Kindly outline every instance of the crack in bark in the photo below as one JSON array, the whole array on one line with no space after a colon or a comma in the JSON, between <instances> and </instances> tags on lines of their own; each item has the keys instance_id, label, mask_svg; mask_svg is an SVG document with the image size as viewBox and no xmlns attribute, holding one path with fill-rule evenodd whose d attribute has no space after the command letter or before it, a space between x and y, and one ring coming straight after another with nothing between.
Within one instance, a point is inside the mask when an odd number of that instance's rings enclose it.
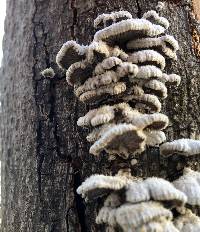
<instances>
[{"instance_id":1,"label":"crack in bark","mask_svg":"<svg viewBox=\"0 0 200 232\"><path fill-rule=\"evenodd\" d=\"M142 17L142 10L139 3L139 0L136 0L137 9L138 9L137 13L137 17L140 18Z\"/></svg>"},{"instance_id":2,"label":"crack in bark","mask_svg":"<svg viewBox=\"0 0 200 232\"><path fill-rule=\"evenodd\" d=\"M58 130L58 125L56 115L55 109L56 97L56 91L55 84L54 80L50 80L50 95L49 100L50 106L51 104L49 116L50 122L52 122L54 128L53 129L53 133L56 144L56 152L59 158L64 159L66 159L66 157L61 153L60 148L60 139L57 132Z\"/></svg>"},{"instance_id":3,"label":"crack in bark","mask_svg":"<svg viewBox=\"0 0 200 232\"><path fill-rule=\"evenodd\" d=\"M69 224L70 211L74 209L74 207L69 207L71 208L68 208L66 215L66 228L67 230L66 231L68 232L70 227Z\"/></svg>"},{"instance_id":4,"label":"crack in bark","mask_svg":"<svg viewBox=\"0 0 200 232\"><path fill-rule=\"evenodd\" d=\"M34 63L32 69L33 75L34 97L37 110L37 115L39 118L40 114L39 108L40 106L40 100L37 93L39 82L36 78L38 75L36 68L38 60L37 59L37 47L39 43L37 35L37 31L38 27L41 28L43 41L42 45L43 45L45 55L45 59L46 67L50 67L50 56L46 42L47 41L48 33L45 32L45 27L44 23L39 20L39 21L36 20L38 9L38 5L37 0L34 0L35 8L32 19L33 27L33 32L34 42L33 53ZM50 94L49 99L50 107L50 111L48 116L49 120L52 124L54 137L56 145L56 152L59 157L63 159L64 157L61 153L59 148L60 146L59 137L57 134L57 124L55 108L55 103L56 99L55 92L55 81L57 80L50 79ZM37 159L38 187L38 191L41 196L42 191L41 182L42 169L42 165L44 161L44 154L42 154L41 149L43 137L42 139L42 123L43 122L39 121L36 129L37 133L36 139L37 143L36 151L37 155ZM56 78L60 80L62 78Z\"/></svg>"},{"instance_id":5,"label":"crack in bark","mask_svg":"<svg viewBox=\"0 0 200 232\"><path fill-rule=\"evenodd\" d=\"M70 7L72 11L72 17L73 21L72 19L72 24L70 28L71 30L71 36L73 40L76 40L75 31L75 27L77 23L77 9L75 5L76 4L76 0L71 0L70 5Z\"/></svg>"},{"instance_id":6,"label":"crack in bark","mask_svg":"<svg viewBox=\"0 0 200 232\"><path fill-rule=\"evenodd\" d=\"M78 219L80 226L81 232L85 232L89 231L87 229L87 224L85 220L85 210L86 208L83 202L83 200L81 196L76 192L77 188L81 185L81 179L80 174L79 172L75 172L73 177L74 179L74 183L73 187L75 200L75 204L77 212L78 218Z\"/></svg>"},{"instance_id":7,"label":"crack in bark","mask_svg":"<svg viewBox=\"0 0 200 232\"><path fill-rule=\"evenodd\" d=\"M35 10L33 14L32 21L33 26L34 24L33 31L33 35L35 42L33 48L33 53L34 63L32 69L33 74L32 81L33 79L34 97L36 106L38 111L37 93L37 89L38 83L36 80L37 72L36 74L37 56L37 47L38 39L36 34L36 30L37 24L35 20L38 8L37 2L38 1L34 0ZM37 175L38 190L40 197L41 195L41 174L42 164L44 160L44 156L42 157L40 153L42 136L41 122L39 120L36 131L37 132L36 141L36 147L37 165L37 171L38 177Z\"/></svg>"}]
</instances>

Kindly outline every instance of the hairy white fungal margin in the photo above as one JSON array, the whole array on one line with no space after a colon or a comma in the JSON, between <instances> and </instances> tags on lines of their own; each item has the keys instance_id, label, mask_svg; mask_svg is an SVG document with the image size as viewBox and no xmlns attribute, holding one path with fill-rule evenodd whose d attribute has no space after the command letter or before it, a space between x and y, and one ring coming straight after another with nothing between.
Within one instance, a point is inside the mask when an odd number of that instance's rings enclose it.
<instances>
[{"instance_id":1,"label":"hairy white fungal margin","mask_svg":"<svg viewBox=\"0 0 200 232\"><path fill-rule=\"evenodd\" d=\"M83 60L85 57L85 55L87 47L88 46L80 45L75 41L71 40L72 41L66 41L68 42L64 43L57 55L56 58L56 62L61 69L68 69L70 65L71 65L76 62Z\"/></svg>"},{"instance_id":2,"label":"hairy white fungal margin","mask_svg":"<svg viewBox=\"0 0 200 232\"><path fill-rule=\"evenodd\" d=\"M184 156L190 156L198 154L200 154L200 140L186 139L179 139L177 140L173 140L175 141L165 143L160 146L160 150L161 154L162 155L167 157L172 155L176 153L177 154Z\"/></svg>"},{"instance_id":3,"label":"hairy white fungal margin","mask_svg":"<svg viewBox=\"0 0 200 232\"><path fill-rule=\"evenodd\" d=\"M97 28L105 27L117 22L120 21L128 19L131 19L132 17L132 15L127 11L120 11L116 12L113 12L109 14L102 14L97 17L94 21L94 27Z\"/></svg>"},{"instance_id":4,"label":"hairy white fungal margin","mask_svg":"<svg viewBox=\"0 0 200 232\"><path fill-rule=\"evenodd\" d=\"M121 44L130 40L131 39L141 37L152 36L156 36L162 34L165 30L165 28L159 25L152 24L152 23L147 20L143 19L127 19L129 20L124 20L120 22L111 25L103 29L98 31L94 36L94 41L103 41L107 42L111 44Z\"/></svg>"},{"instance_id":5,"label":"hairy white fungal margin","mask_svg":"<svg viewBox=\"0 0 200 232\"><path fill-rule=\"evenodd\" d=\"M164 17L160 17L156 11L150 10L152 11L149 11L145 13L144 14L142 18L146 19L152 22L153 23L163 26L166 29L168 29L169 25L169 21L165 18Z\"/></svg>"}]
</instances>

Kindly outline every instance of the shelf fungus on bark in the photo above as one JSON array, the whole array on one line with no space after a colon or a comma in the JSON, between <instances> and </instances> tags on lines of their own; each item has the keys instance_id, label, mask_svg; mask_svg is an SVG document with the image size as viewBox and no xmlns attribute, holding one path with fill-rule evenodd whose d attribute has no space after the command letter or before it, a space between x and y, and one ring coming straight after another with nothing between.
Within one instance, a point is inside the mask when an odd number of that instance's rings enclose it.
<instances>
[{"instance_id":1,"label":"shelf fungus on bark","mask_svg":"<svg viewBox=\"0 0 200 232\"><path fill-rule=\"evenodd\" d=\"M103 41L113 45L116 44L122 44L129 41L130 40L136 38L141 38L149 36L151 37L159 35L165 32L165 28L159 25L152 24L150 21L143 19L127 19L129 20L124 20L111 25L101 30L97 31L95 35L94 36L94 41Z\"/></svg>"},{"instance_id":2,"label":"shelf fungus on bark","mask_svg":"<svg viewBox=\"0 0 200 232\"><path fill-rule=\"evenodd\" d=\"M110 193L104 202L104 204L102 208L100 209L96 218L96 223L99 224L106 224L111 226L114 227L117 225L116 220L115 214L116 212L116 208L120 206L122 203L121 198L118 193L114 192Z\"/></svg>"},{"instance_id":3,"label":"shelf fungus on bark","mask_svg":"<svg viewBox=\"0 0 200 232\"><path fill-rule=\"evenodd\" d=\"M104 28L113 24L114 23L124 20L133 18L132 17L132 15L127 11L119 11L117 12L113 12L109 14L102 14L97 17L94 21L94 27L98 29Z\"/></svg>"},{"instance_id":4,"label":"shelf fungus on bark","mask_svg":"<svg viewBox=\"0 0 200 232\"><path fill-rule=\"evenodd\" d=\"M154 177L150 177L152 178L148 178L144 181L132 182L126 187L126 201L128 202L135 203L153 200L163 202L168 208L172 208L184 206L187 201L187 196L182 192L178 190L169 182L163 179Z\"/></svg>"},{"instance_id":5,"label":"shelf fungus on bark","mask_svg":"<svg viewBox=\"0 0 200 232\"><path fill-rule=\"evenodd\" d=\"M109 123L93 129L91 133L88 134L86 138L88 142L94 142L101 138L107 131L113 128L113 126L117 125L113 123Z\"/></svg>"},{"instance_id":6,"label":"shelf fungus on bark","mask_svg":"<svg viewBox=\"0 0 200 232\"><path fill-rule=\"evenodd\" d=\"M102 86L97 89L90 90L85 92L79 96L79 100L86 103L94 102L100 99L101 99L102 96L109 96L118 95L126 91L126 84L123 82L115 82L117 83L112 83L108 85Z\"/></svg>"},{"instance_id":7,"label":"shelf fungus on bark","mask_svg":"<svg viewBox=\"0 0 200 232\"><path fill-rule=\"evenodd\" d=\"M129 157L130 153L131 155L143 152L145 148L145 136L142 130L138 130L134 125L125 123L121 123L121 124L114 125L111 129L107 131L90 147L90 153L94 155L99 155L101 151L105 150L108 154L117 154L120 156L124 157L125 159Z\"/></svg>"},{"instance_id":8,"label":"shelf fungus on bark","mask_svg":"<svg viewBox=\"0 0 200 232\"><path fill-rule=\"evenodd\" d=\"M104 73L107 70L109 70L121 64L122 64L122 60L117 57L109 57L105 59L102 62L97 64L94 70L94 74L97 75Z\"/></svg>"},{"instance_id":9,"label":"shelf fungus on bark","mask_svg":"<svg viewBox=\"0 0 200 232\"><path fill-rule=\"evenodd\" d=\"M137 51L130 54L128 58L128 62L131 62L135 64L142 65L146 64L149 65L153 65L161 69L162 71L165 67L165 58L159 53L153 50L143 50L141 51Z\"/></svg>"},{"instance_id":10,"label":"shelf fungus on bark","mask_svg":"<svg viewBox=\"0 0 200 232\"><path fill-rule=\"evenodd\" d=\"M184 215L181 215L174 220L174 224L179 231L184 232L199 232L200 230L200 218L193 213L192 212L191 210L187 209Z\"/></svg>"},{"instance_id":11,"label":"shelf fungus on bark","mask_svg":"<svg viewBox=\"0 0 200 232\"><path fill-rule=\"evenodd\" d=\"M96 126L108 123L114 123L123 122L130 123L137 127L139 129L163 130L164 129L168 126L169 120L167 116L161 113L145 114L140 113L139 111L130 107L128 103L119 103L121 104L111 105L105 105L95 109L91 110L84 116L79 118L77 124L80 126Z\"/></svg>"},{"instance_id":12,"label":"shelf fungus on bark","mask_svg":"<svg viewBox=\"0 0 200 232\"><path fill-rule=\"evenodd\" d=\"M107 87L111 84L117 83L119 80L119 79L115 71L107 71L94 77L92 77L86 80L83 85L80 85L75 91L76 96L79 97L81 95L93 90L97 90L102 87L102 88L106 88Z\"/></svg>"},{"instance_id":13,"label":"shelf fungus on bark","mask_svg":"<svg viewBox=\"0 0 200 232\"><path fill-rule=\"evenodd\" d=\"M166 18L162 17L160 17L158 13L156 11L152 10L149 11L145 13L144 13L142 18L146 19L155 24L158 24L162 26L166 29L170 28L169 27L169 22Z\"/></svg>"},{"instance_id":14,"label":"shelf fungus on bark","mask_svg":"<svg viewBox=\"0 0 200 232\"><path fill-rule=\"evenodd\" d=\"M179 230L173 225L172 220L172 214L170 210L172 208L183 206L186 202L187 198L185 194L176 189L173 185L166 181L162 179L158 178L149 178L145 180L138 179L123 176L123 178L127 178L125 184L119 188L110 190L109 194L105 200L103 205L101 209L100 209L96 218L96 224L105 224L111 227L115 231L116 228L120 228L123 232L132 231L149 231L178 232ZM125 199L123 193L123 192L125 192ZM100 187L104 188L105 185Z\"/></svg>"},{"instance_id":15,"label":"shelf fungus on bark","mask_svg":"<svg viewBox=\"0 0 200 232\"><path fill-rule=\"evenodd\" d=\"M161 69L158 68L158 67L151 65L143 65L145 66L141 66L138 68L138 72L136 76L137 79L141 79L145 81L145 80L149 80L153 79L162 78L163 73L162 73Z\"/></svg>"},{"instance_id":16,"label":"shelf fungus on bark","mask_svg":"<svg viewBox=\"0 0 200 232\"><path fill-rule=\"evenodd\" d=\"M161 53L168 58L177 60L176 52L179 48L178 43L174 38L175 37L168 35L164 35L166 36L163 36L155 38L145 38L132 40L128 42L126 46L128 50L135 51L143 49L153 49Z\"/></svg>"},{"instance_id":17,"label":"shelf fungus on bark","mask_svg":"<svg viewBox=\"0 0 200 232\"><path fill-rule=\"evenodd\" d=\"M109 194L105 201L103 206L100 210L96 218L96 224L105 224L110 226L113 228L120 228L124 231L155 231L168 231L173 232L171 231L177 232L179 230L176 230L172 223L172 213L161 204L161 203L153 201L149 201L149 197L145 198L144 194L144 188L142 187L138 184L135 189L138 193L138 197L134 204L129 202L123 202L123 198L121 197L119 192L113 192ZM145 202L141 201L145 200ZM139 183L143 182L138 182Z\"/></svg>"},{"instance_id":18,"label":"shelf fungus on bark","mask_svg":"<svg viewBox=\"0 0 200 232\"><path fill-rule=\"evenodd\" d=\"M160 112L161 110L161 103L158 98L157 96L150 94L145 94L141 95L135 96L134 95L129 97L129 96L125 98L124 98L127 102L130 98L130 101L134 101L139 104L135 106L138 109L146 109L150 111L152 113L156 112Z\"/></svg>"},{"instance_id":19,"label":"shelf fungus on bark","mask_svg":"<svg viewBox=\"0 0 200 232\"><path fill-rule=\"evenodd\" d=\"M70 65L81 60L85 59L87 46L80 45L75 41L66 41L68 42L64 43L57 55L56 58L56 62L60 68L64 69L68 69Z\"/></svg>"},{"instance_id":20,"label":"shelf fungus on bark","mask_svg":"<svg viewBox=\"0 0 200 232\"><path fill-rule=\"evenodd\" d=\"M165 98L167 97L167 89L165 85L161 82L157 80L151 80L149 81L144 84L144 88L155 94L157 96L164 99Z\"/></svg>"},{"instance_id":21,"label":"shelf fungus on bark","mask_svg":"<svg viewBox=\"0 0 200 232\"><path fill-rule=\"evenodd\" d=\"M191 169L187 168L185 168L184 171L183 176L179 177L179 179L175 180L173 183L174 186L181 191L187 196L188 200L187 199L187 204L194 206L200 206L200 173L198 172L192 171Z\"/></svg>"},{"instance_id":22,"label":"shelf fungus on bark","mask_svg":"<svg viewBox=\"0 0 200 232\"><path fill-rule=\"evenodd\" d=\"M118 57L124 61L126 61L128 56L124 51L117 46L110 46L106 43L102 41L97 41L99 42L93 41L88 47L87 53L86 56L86 62L90 63L91 64L96 64L102 61L103 61L103 59L114 56L117 57Z\"/></svg>"},{"instance_id":23,"label":"shelf fungus on bark","mask_svg":"<svg viewBox=\"0 0 200 232\"><path fill-rule=\"evenodd\" d=\"M167 142L161 145L160 148L161 155L166 156L166 157L170 156L174 154L178 154L186 157L198 154L200 154L200 140L186 139L179 139L171 142Z\"/></svg>"},{"instance_id":24,"label":"shelf fungus on bark","mask_svg":"<svg viewBox=\"0 0 200 232\"><path fill-rule=\"evenodd\" d=\"M87 75L92 75L93 68L84 61L79 61L75 63L74 63L67 69L66 74L66 79L69 85L72 85L82 83L90 77Z\"/></svg>"},{"instance_id":25,"label":"shelf fungus on bark","mask_svg":"<svg viewBox=\"0 0 200 232\"><path fill-rule=\"evenodd\" d=\"M49 67L51 68L48 68L42 71L41 74L43 77L49 78L53 78L55 76L55 72L54 72L53 68Z\"/></svg>"},{"instance_id":26,"label":"shelf fungus on bark","mask_svg":"<svg viewBox=\"0 0 200 232\"><path fill-rule=\"evenodd\" d=\"M139 230L139 228L141 232L141 228L146 224L161 219L159 218L164 218L168 220L172 220L172 213L167 209L163 207L161 203L149 201L148 202L144 202L135 204L126 203L117 208L116 213L116 220L117 224L121 227L123 231Z\"/></svg>"},{"instance_id":27,"label":"shelf fungus on bark","mask_svg":"<svg viewBox=\"0 0 200 232\"><path fill-rule=\"evenodd\" d=\"M160 144L166 141L166 137L164 132L163 131L151 130L145 130L144 133L146 137L146 141L145 141L147 146L155 146Z\"/></svg>"},{"instance_id":28,"label":"shelf fungus on bark","mask_svg":"<svg viewBox=\"0 0 200 232\"><path fill-rule=\"evenodd\" d=\"M179 75L175 74L168 74L170 75L163 73L162 78L157 78L161 81L162 81L167 84L174 85L178 86L179 85L181 81L181 77Z\"/></svg>"},{"instance_id":29,"label":"shelf fungus on bark","mask_svg":"<svg viewBox=\"0 0 200 232\"><path fill-rule=\"evenodd\" d=\"M108 176L95 174L86 179L78 188L77 191L77 193L82 195L86 200L90 200L98 198L108 194L109 193L115 190L120 190L124 188L130 181L133 181L131 179L124 175Z\"/></svg>"}]
</instances>

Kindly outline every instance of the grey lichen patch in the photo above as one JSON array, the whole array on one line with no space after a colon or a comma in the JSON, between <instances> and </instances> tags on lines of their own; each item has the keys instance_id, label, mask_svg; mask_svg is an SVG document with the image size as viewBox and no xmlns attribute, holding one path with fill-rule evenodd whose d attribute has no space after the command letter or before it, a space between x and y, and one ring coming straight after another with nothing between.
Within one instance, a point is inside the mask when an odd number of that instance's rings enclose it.
<instances>
[{"instance_id":1,"label":"grey lichen patch","mask_svg":"<svg viewBox=\"0 0 200 232\"><path fill-rule=\"evenodd\" d=\"M47 78L52 78L56 75L55 74L54 70L50 67L51 68L48 68L42 71L41 74L43 76Z\"/></svg>"}]
</instances>

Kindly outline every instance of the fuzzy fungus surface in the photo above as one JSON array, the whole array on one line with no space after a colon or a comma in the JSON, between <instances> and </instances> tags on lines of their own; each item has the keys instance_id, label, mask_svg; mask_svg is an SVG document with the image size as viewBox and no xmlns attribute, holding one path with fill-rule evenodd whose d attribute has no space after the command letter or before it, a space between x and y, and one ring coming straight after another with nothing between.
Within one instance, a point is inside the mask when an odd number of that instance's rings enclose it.
<instances>
[{"instance_id":1,"label":"fuzzy fungus surface","mask_svg":"<svg viewBox=\"0 0 200 232\"><path fill-rule=\"evenodd\" d=\"M108 231L122 231L126 232L135 231L158 232L199 231L199 225L200 219L188 209L188 206L200 206L200 173L185 168L183 174L171 183L167 180L155 177L143 178L133 177L131 171L137 163L137 156L142 154L148 146L155 147L160 147L160 153L165 157L172 156L176 154L189 157L200 154L200 141L189 139L181 139L166 143L167 139L164 131L169 123L168 117L162 113L162 103L168 94L168 87L178 86L182 78L177 74L164 72L169 60L173 62L177 59L177 54L179 47L177 40L171 35L167 34L167 30L170 26L169 21L157 13L166 7L164 3L158 2L157 11L151 10L147 12L140 18L133 18L129 12L125 11L112 12L99 15L94 21L95 33L91 44L81 45L74 41L67 41L61 48L57 55L56 59L58 66L66 71L66 80L74 89L74 93L78 99L87 105L90 109L87 113L78 119L77 125L91 129L86 138L91 144L89 151L92 155L98 156L105 155L111 167L116 165L118 173L113 174L111 170L109 175L94 174L86 179L78 188L77 192L87 201L94 201L101 198L101 206L96 219L96 224L105 224Z\"/></svg>"}]
</instances>

